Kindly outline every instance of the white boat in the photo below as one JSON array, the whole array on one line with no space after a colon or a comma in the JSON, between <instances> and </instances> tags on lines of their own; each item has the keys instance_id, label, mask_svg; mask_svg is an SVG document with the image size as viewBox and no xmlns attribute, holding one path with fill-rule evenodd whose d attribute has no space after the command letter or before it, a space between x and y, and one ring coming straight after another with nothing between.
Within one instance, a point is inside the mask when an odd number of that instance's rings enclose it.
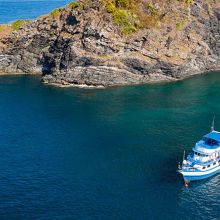
<instances>
[{"instance_id":1,"label":"white boat","mask_svg":"<svg viewBox=\"0 0 220 220\"><path fill-rule=\"evenodd\" d=\"M204 179L212 176L216 174L220 171L220 132L214 130L214 119L213 121L213 125L210 133L206 134L200 141L198 141L192 149L192 153L187 156L187 159L185 159L185 154L181 165L179 163L178 172L182 175L186 185L191 181Z\"/></svg>"}]
</instances>

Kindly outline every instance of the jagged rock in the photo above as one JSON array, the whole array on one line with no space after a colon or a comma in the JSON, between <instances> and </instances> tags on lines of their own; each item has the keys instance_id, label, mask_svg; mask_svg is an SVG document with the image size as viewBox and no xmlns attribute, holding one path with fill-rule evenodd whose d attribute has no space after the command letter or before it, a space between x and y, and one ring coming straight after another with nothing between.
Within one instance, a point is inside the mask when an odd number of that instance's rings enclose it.
<instances>
[{"instance_id":1,"label":"jagged rock","mask_svg":"<svg viewBox=\"0 0 220 220\"><path fill-rule=\"evenodd\" d=\"M47 16L35 20L25 25L5 39L0 39L0 48L3 43L4 47L0 53L0 73L38 73L42 74L42 82L63 85L78 85L83 84L97 86L106 86L123 85L175 80L204 72L215 70L220 70L220 7L218 2L211 7L205 0L195 0L188 10L183 11L183 16L189 16L181 29L177 29L174 23L163 24L160 28L142 29L135 33L128 35L123 35L118 27L112 23L112 19L98 0L95 0L76 9L64 8L58 18Z\"/></svg>"}]
</instances>

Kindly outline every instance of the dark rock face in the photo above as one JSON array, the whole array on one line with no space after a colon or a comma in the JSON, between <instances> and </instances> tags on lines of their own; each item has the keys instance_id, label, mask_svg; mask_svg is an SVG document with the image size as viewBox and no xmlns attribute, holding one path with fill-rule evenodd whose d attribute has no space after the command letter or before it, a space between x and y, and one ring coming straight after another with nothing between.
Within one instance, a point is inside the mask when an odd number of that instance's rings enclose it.
<instances>
[{"instance_id":1,"label":"dark rock face","mask_svg":"<svg viewBox=\"0 0 220 220\"><path fill-rule=\"evenodd\" d=\"M173 25L164 25L159 29L143 29L137 32L127 36L122 35L119 28L112 24L111 16L106 12L98 1L94 1L89 5L79 9L64 8L57 19L50 16L38 19L21 28L18 32L14 33L8 38L1 41L7 46L0 53L0 73L37 73L42 74L42 80L46 83L53 83L63 85L78 85L83 84L97 86L109 86L135 84L182 79L192 75L214 70L220 70L220 8L217 3L211 10L204 0L196 0L190 7L190 17L180 30Z\"/></svg>"}]
</instances>

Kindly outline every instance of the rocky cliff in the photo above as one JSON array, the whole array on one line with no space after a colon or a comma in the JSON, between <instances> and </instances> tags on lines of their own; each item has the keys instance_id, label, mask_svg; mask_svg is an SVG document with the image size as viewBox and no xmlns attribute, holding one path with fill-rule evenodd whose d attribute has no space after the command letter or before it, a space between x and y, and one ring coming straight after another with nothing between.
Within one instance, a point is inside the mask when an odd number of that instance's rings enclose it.
<instances>
[{"instance_id":1,"label":"rocky cliff","mask_svg":"<svg viewBox=\"0 0 220 220\"><path fill-rule=\"evenodd\" d=\"M0 73L15 73L42 74L42 82L63 85L79 85L83 84L97 86L106 86L134 84L182 79L189 76L209 71L220 70L220 4L219 0L214 1L196 0L188 4L177 1L166 3L165 13L159 14L154 25L144 26L136 22L133 29L125 33L123 29L127 23L118 22L104 2L97 0L90 0L69 5L50 14L24 24L15 31L0 35ZM160 1L155 1L154 9L159 11L161 6ZM155 12L148 6L146 12L155 17ZM152 17L147 17L145 21L149 21Z\"/></svg>"}]
</instances>

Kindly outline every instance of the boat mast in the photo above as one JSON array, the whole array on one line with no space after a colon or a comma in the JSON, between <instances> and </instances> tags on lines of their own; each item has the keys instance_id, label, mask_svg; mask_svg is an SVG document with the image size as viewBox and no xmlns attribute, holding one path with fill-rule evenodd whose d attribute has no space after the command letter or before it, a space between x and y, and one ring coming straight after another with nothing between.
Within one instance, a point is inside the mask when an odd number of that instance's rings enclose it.
<instances>
[{"instance_id":1,"label":"boat mast","mask_svg":"<svg viewBox=\"0 0 220 220\"><path fill-rule=\"evenodd\" d=\"M185 159L185 149L183 152L183 162Z\"/></svg>"},{"instance_id":2,"label":"boat mast","mask_svg":"<svg viewBox=\"0 0 220 220\"><path fill-rule=\"evenodd\" d=\"M215 120L215 116L213 116L212 126L211 127L211 131L214 131L214 126Z\"/></svg>"}]
</instances>

